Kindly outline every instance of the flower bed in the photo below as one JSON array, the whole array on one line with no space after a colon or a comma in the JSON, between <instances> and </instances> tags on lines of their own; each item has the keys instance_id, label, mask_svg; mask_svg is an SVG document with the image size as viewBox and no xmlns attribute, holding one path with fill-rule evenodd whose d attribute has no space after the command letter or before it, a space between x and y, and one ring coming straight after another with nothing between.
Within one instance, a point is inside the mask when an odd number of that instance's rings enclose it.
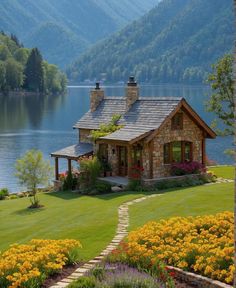
<instances>
[{"instance_id":1,"label":"flower bed","mask_svg":"<svg viewBox=\"0 0 236 288\"><path fill-rule=\"evenodd\" d=\"M136 287L145 288L173 288L174 286L170 283L164 283L162 279L161 279L155 275L150 275L147 271L143 271L134 267L131 267L125 264L119 263L106 263L106 264L98 266L93 269L88 273L84 276L79 278L70 284L67 288L90 288L94 287L107 288L138 288Z\"/></svg>"},{"instance_id":2,"label":"flower bed","mask_svg":"<svg viewBox=\"0 0 236 288\"><path fill-rule=\"evenodd\" d=\"M185 270L192 271L205 276L230 284L232 283L234 270L233 259L234 248L233 241L233 213L229 212L225 212L215 215L192 217L174 217L167 220L162 220L159 222L150 222L137 230L130 233L128 237L128 244L125 251L126 256L130 261L138 263L144 257L153 264L159 260L163 261L168 265L175 266Z\"/></svg>"},{"instance_id":3,"label":"flower bed","mask_svg":"<svg viewBox=\"0 0 236 288\"><path fill-rule=\"evenodd\" d=\"M73 263L74 261L78 260L78 253L77 249L81 247L80 241L66 239L64 240L49 240L33 239L28 244L22 245L14 244L6 251L0 255L0 288L15 288L19 287L32 288L40 287L45 279L49 276L60 271L64 265Z\"/></svg>"}]
</instances>

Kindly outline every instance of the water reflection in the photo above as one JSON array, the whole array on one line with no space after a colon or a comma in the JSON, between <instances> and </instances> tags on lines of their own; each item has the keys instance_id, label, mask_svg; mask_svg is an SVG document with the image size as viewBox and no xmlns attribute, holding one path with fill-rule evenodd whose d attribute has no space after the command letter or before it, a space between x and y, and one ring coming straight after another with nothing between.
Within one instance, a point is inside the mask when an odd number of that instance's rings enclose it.
<instances>
[{"instance_id":1,"label":"water reflection","mask_svg":"<svg viewBox=\"0 0 236 288\"><path fill-rule=\"evenodd\" d=\"M22 96L18 95L12 96L0 96L0 188L5 186L10 188L13 192L19 190L19 186L14 176L14 164L17 158L21 157L28 149L34 148L43 151L45 157L53 163L49 153L73 144L77 142L77 131L72 129L73 124L89 109L89 92L91 87L84 87L69 87L67 95L35 96ZM174 96L185 97L192 106L202 117L209 124L214 117L214 115L207 113L204 108L204 101L206 101L209 90L203 86L185 86L163 85L152 85L150 86L141 86L140 91L141 96ZM207 141L207 153L210 158L215 160L220 163L232 163L232 159L222 152L231 145L232 139L228 138L219 138ZM125 92L124 86L107 86L104 93L109 96L123 96ZM60 169L65 171L67 163L64 161L60 161Z\"/></svg>"}]
</instances>

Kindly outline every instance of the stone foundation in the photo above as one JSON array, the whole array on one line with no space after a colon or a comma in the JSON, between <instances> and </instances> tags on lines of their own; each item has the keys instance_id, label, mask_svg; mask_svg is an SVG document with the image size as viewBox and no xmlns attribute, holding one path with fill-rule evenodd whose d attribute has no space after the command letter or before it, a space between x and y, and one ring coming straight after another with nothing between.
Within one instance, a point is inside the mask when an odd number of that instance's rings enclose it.
<instances>
[{"instance_id":1,"label":"stone foundation","mask_svg":"<svg viewBox=\"0 0 236 288\"><path fill-rule=\"evenodd\" d=\"M166 181L170 180L181 181L189 179L198 180L202 177L202 174L187 174L189 175L176 176L162 177L150 179L143 179L142 181L145 186L152 186L159 182Z\"/></svg>"}]
</instances>

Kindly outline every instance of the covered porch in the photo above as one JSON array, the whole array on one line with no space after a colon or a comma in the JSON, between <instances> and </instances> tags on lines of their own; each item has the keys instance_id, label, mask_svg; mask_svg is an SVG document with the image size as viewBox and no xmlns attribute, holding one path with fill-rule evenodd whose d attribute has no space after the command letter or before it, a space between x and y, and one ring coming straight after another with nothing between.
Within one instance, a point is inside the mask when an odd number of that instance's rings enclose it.
<instances>
[{"instance_id":1,"label":"covered porch","mask_svg":"<svg viewBox=\"0 0 236 288\"><path fill-rule=\"evenodd\" d=\"M93 145L89 143L80 143L70 146L64 148L55 152L51 153L51 157L54 157L55 161L55 180L59 180L59 160L60 158L65 159L67 159L68 167L68 173L72 173L72 161L78 161L81 157L93 155Z\"/></svg>"}]
</instances>

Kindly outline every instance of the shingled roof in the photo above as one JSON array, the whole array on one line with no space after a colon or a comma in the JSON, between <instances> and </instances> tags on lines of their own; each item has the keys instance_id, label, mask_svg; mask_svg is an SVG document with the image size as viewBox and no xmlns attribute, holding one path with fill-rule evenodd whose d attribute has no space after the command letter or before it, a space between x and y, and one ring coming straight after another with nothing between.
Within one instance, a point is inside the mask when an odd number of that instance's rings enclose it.
<instances>
[{"instance_id":1,"label":"shingled roof","mask_svg":"<svg viewBox=\"0 0 236 288\"><path fill-rule=\"evenodd\" d=\"M126 109L126 103L125 98L111 97L109 98L105 98L94 112L89 111L75 124L74 128L91 129L99 129L100 124L109 122L114 114L120 114L121 118L118 123L125 126L119 130L104 137L100 137L103 139L126 141L130 141L158 128L169 115L178 105L183 98L171 97L148 98L150 97L139 98L127 112Z\"/></svg>"},{"instance_id":2,"label":"shingled roof","mask_svg":"<svg viewBox=\"0 0 236 288\"><path fill-rule=\"evenodd\" d=\"M111 121L113 115L116 114L122 115L118 123L124 127L106 136L99 138L104 140L117 141L117 140L132 143L150 134L155 134L153 132L158 130L165 121L168 118L181 107L185 109L196 121L196 122L206 133L207 137L211 138L215 138L215 133L199 116L182 97L142 97L135 101L127 112L126 99L123 97L107 97L103 99L94 112L88 111L74 126L74 128L85 129L99 129L100 125Z\"/></svg>"}]
</instances>

